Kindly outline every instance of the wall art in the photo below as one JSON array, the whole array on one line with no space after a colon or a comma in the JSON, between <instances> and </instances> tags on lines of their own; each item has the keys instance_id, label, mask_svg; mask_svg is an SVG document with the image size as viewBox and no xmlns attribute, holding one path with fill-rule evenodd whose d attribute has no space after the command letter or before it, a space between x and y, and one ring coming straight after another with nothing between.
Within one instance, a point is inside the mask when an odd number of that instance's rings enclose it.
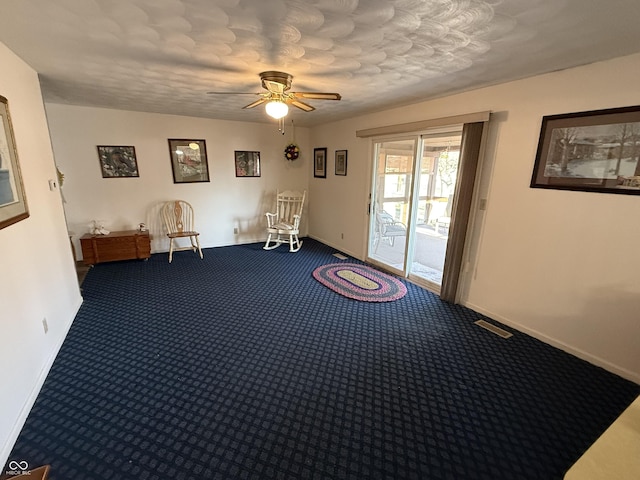
<instances>
[{"instance_id":1,"label":"wall art","mask_svg":"<svg viewBox=\"0 0 640 480\"><path fill-rule=\"evenodd\" d=\"M627 194L640 194L640 106L600 110L547 116L543 117L539 141L531 183L532 188L558 189Z\"/></svg>"},{"instance_id":2,"label":"wall art","mask_svg":"<svg viewBox=\"0 0 640 480\"><path fill-rule=\"evenodd\" d=\"M335 175L342 176L347 176L347 150L337 150L335 153Z\"/></svg>"},{"instance_id":3,"label":"wall art","mask_svg":"<svg viewBox=\"0 0 640 480\"><path fill-rule=\"evenodd\" d=\"M174 183L185 183L210 182L205 140L179 139L168 139Z\"/></svg>"},{"instance_id":4,"label":"wall art","mask_svg":"<svg viewBox=\"0 0 640 480\"><path fill-rule=\"evenodd\" d=\"M321 178L326 178L326 166L327 148L314 148L314 177Z\"/></svg>"},{"instance_id":5,"label":"wall art","mask_svg":"<svg viewBox=\"0 0 640 480\"><path fill-rule=\"evenodd\" d=\"M8 100L4 97L0 96L0 220L0 229L18 222L29 217L29 213L22 178L11 120L9 113Z\"/></svg>"},{"instance_id":6,"label":"wall art","mask_svg":"<svg viewBox=\"0 0 640 480\"><path fill-rule=\"evenodd\" d=\"M97 146L98 154L103 178L139 177L138 165L134 146Z\"/></svg>"},{"instance_id":7,"label":"wall art","mask_svg":"<svg viewBox=\"0 0 640 480\"><path fill-rule=\"evenodd\" d=\"M260 152L256 151L235 151L235 167L236 177L260 177Z\"/></svg>"}]
</instances>

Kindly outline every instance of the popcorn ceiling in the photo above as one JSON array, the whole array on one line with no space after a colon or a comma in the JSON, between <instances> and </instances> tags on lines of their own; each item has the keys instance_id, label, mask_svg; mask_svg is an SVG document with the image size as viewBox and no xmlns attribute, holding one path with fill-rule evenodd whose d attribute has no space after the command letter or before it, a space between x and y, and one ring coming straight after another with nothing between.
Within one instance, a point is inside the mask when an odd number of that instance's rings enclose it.
<instances>
[{"instance_id":1,"label":"popcorn ceiling","mask_svg":"<svg viewBox=\"0 0 640 480\"><path fill-rule=\"evenodd\" d=\"M344 96L341 102L310 101L317 110L311 113L291 112L298 125L318 123L391 106L633 52L640 43L640 29L635 28L633 18L640 18L640 2L633 0L568 0L553 2L539 0L187 0L2 0L0 40L39 72L46 102L73 104L249 121L268 121L263 108L240 109L254 99L250 95L207 96L206 91L261 92L259 72L276 69L294 75L293 91L336 91Z\"/></svg>"}]
</instances>

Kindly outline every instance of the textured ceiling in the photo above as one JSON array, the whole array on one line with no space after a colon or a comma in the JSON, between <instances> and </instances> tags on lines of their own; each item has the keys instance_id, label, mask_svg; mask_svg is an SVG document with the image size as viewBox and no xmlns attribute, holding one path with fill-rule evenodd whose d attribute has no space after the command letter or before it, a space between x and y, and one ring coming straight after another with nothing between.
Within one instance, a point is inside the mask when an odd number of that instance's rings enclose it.
<instances>
[{"instance_id":1,"label":"textured ceiling","mask_svg":"<svg viewBox=\"0 0 640 480\"><path fill-rule=\"evenodd\" d=\"M248 121L269 121L262 106L246 111L242 107L260 97L249 95L207 95L207 91L261 92L259 73L266 70L282 70L294 76L292 91L340 92L342 101L308 101L318 110L308 113L293 109L291 116L297 125L312 125L392 106L629 54L640 51L640 0L181 0L2 0L0 4L0 40L40 73L45 101L49 102Z\"/></svg>"}]
</instances>

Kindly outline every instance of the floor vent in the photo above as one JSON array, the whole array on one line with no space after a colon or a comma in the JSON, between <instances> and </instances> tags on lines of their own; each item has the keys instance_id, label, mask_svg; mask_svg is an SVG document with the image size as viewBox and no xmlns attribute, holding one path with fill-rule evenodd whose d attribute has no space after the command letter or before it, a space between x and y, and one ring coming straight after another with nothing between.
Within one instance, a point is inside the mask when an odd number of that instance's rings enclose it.
<instances>
[{"instance_id":1,"label":"floor vent","mask_svg":"<svg viewBox=\"0 0 640 480\"><path fill-rule=\"evenodd\" d=\"M490 323L483 320L479 320L473 323L505 339L514 335Z\"/></svg>"},{"instance_id":2,"label":"floor vent","mask_svg":"<svg viewBox=\"0 0 640 480\"><path fill-rule=\"evenodd\" d=\"M333 256L334 256L341 260L346 260L347 258L347 257L339 253L334 253Z\"/></svg>"}]
</instances>

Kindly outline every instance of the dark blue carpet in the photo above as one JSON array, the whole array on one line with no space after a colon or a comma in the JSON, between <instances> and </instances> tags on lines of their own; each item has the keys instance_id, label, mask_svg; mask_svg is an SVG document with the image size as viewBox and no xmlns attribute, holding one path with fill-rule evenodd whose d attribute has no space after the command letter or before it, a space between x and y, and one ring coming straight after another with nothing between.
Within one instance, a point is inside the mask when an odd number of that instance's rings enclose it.
<instances>
[{"instance_id":1,"label":"dark blue carpet","mask_svg":"<svg viewBox=\"0 0 640 480\"><path fill-rule=\"evenodd\" d=\"M311 278L314 268L337 261L333 249L307 238L300 252L292 254L285 247L267 252L258 244L207 249L203 260L191 252L178 252L170 265L166 254L153 255L150 260L97 265L89 273L83 285L84 302L9 460L27 460L31 466L52 464L51 480L119 479L320 479L561 479L566 471L640 392L640 387L518 332L507 341L472 324L482 316L460 306L447 305L428 292L407 282L408 294L398 301L383 304L358 302L336 294Z\"/></svg>"}]
</instances>

